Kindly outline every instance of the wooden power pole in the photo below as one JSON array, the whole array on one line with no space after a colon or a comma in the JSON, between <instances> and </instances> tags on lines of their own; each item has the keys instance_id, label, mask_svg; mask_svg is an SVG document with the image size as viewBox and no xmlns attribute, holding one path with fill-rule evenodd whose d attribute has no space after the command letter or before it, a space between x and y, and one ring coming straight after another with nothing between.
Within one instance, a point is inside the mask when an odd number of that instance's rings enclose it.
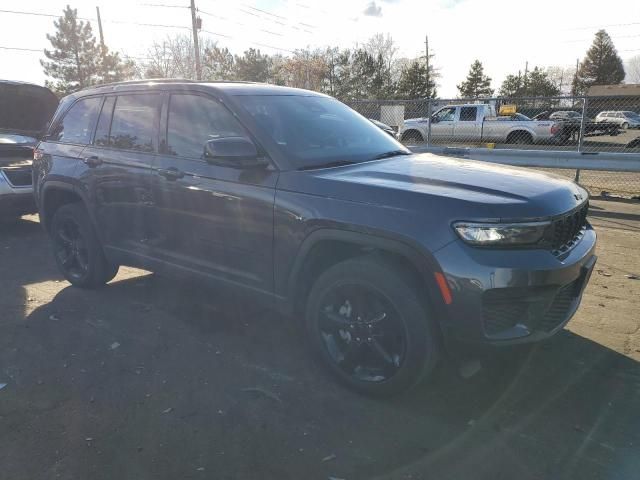
<instances>
[{"instance_id":1,"label":"wooden power pole","mask_svg":"<svg viewBox=\"0 0 640 480\"><path fill-rule=\"evenodd\" d=\"M96 6L97 17L98 27L99 29L100 43L103 48L105 46L104 39L102 24L101 20L100 11L98 6Z\"/></svg>"},{"instance_id":2,"label":"wooden power pole","mask_svg":"<svg viewBox=\"0 0 640 480\"><path fill-rule=\"evenodd\" d=\"M200 54L198 36L198 23L196 13L195 0L190 0L190 6L192 22L193 41L194 43L195 56L196 78L198 81L201 80L201 71Z\"/></svg>"}]
</instances>

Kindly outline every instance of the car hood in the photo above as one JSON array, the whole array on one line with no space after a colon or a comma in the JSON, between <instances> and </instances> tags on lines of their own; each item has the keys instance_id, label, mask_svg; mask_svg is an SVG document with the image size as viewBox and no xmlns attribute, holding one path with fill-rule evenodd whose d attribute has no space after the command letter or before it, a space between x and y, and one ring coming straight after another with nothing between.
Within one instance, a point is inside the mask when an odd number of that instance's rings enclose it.
<instances>
[{"instance_id":1,"label":"car hood","mask_svg":"<svg viewBox=\"0 0 640 480\"><path fill-rule=\"evenodd\" d=\"M573 182L557 176L523 168L511 167L479 161L460 159L432 154L414 154L342 167L322 169L306 172L288 172L281 177L278 188L293 189L306 193L406 210L417 210L446 221L480 219L501 221L544 218L564 213L587 201L588 193Z\"/></svg>"},{"instance_id":2,"label":"car hood","mask_svg":"<svg viewBox=\"0 0 640 480\"><path fill-rule=\"evenodd\" d=\"M0 80L0 132L38 137L43 132L56 109L58 105L58 99L50 90L44 87L28 83Z\"/></svg>"}]
</instances>

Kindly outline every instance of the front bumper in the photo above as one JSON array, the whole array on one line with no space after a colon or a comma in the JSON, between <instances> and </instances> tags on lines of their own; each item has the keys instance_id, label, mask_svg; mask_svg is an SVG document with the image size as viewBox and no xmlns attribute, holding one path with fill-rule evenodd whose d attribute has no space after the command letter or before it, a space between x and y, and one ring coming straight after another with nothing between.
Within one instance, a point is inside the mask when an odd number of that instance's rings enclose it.
<instances>
[{"instance_id":1,"label":"front bumper","mask_svg":"<svg viewBox=\"0 0 640 480\"><path fill-rule=\"evenodd\" d=\"M445 336L449 339L499 345L539 341L554 334L565 326L579 306L583 292L596 261L595 251L596 239L595 232L589 225L580 241L569 251L559 257L544 249L505 250L471 247L460 240L453 242L436 253L436 257L446 277L453 299L452 303L444 306L444 317L441 322Z\"/></svg>"},{"instance_id":2,"label":"front bumper","mask_svg":"<svg viewBox=\"0 0 640 480\"><path fill-rule=\"evenodd\" d=\"M38 212L37 211L33 194L33 189L31 185L17 185L12 184L4 170L0 170L0 215L24 215Z\"/></svg>"}]
</instances>

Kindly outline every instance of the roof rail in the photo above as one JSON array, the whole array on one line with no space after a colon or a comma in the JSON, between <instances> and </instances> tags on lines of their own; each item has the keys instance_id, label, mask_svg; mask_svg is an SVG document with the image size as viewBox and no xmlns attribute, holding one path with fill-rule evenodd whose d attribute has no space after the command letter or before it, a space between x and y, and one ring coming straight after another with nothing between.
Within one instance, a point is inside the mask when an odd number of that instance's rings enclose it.
<instances>
[{"instance_id":1,"label":"roof rail","mask_svg":"<svg viewBox=\"0 0 640 480\"><path fill-rule=\"evenodd\" d=\"M122 85L130 85L150 83L194 83L194 81L189 79L179 78L152 78L146 79L131 80L101 84L95 85L88 88L95 88L115 86Z\"/></svg>"}]
</instances>

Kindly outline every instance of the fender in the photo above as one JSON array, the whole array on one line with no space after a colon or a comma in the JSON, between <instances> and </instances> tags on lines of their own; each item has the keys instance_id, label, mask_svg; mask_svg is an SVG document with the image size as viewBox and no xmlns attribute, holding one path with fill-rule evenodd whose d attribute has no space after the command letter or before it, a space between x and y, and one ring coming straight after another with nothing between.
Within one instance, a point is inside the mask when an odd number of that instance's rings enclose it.
<instances>
[{"instance_id":1,"label":"fender","mask_svg":"<svg viewBox=\"0 0 640 480\"><path fill-rule=\"evenodd\" d=\"M44 227L47 228L46 222L50 219L47 219L44 211L45 205L45 199L51 190L63 190L69 193L71 193L79 197L84 204L94 225L95 225L95 219L92 210L88 207L89 205L88 199L85 192L73 183L66 181L51 179L45 179L39 189L39 199L38 203L39 207L39 214L43 222Z\"/></svg>"},{"instance_id":2,"label":"fender","mask_svg":"<svg viewBox=\"0 0 640 480\"><path fill-rule=\"evenodd\" d=\"M321 228L309 234L300 245L292 268L289 276L287 290L287 297L293 301L295 297L295 291L299 281L299 276L306 260L313 247L324 241L331 240L354 244L362 247L386 251L402 256L415 266L422 278L429 287L429 295L436 304L441 302L440 298L432 295L437 289L433 274L441 270L433 255L418 245L386 236L383 232L379 235L349 230L343 230L327 228Z\"/></svg>"}]
</instances>

